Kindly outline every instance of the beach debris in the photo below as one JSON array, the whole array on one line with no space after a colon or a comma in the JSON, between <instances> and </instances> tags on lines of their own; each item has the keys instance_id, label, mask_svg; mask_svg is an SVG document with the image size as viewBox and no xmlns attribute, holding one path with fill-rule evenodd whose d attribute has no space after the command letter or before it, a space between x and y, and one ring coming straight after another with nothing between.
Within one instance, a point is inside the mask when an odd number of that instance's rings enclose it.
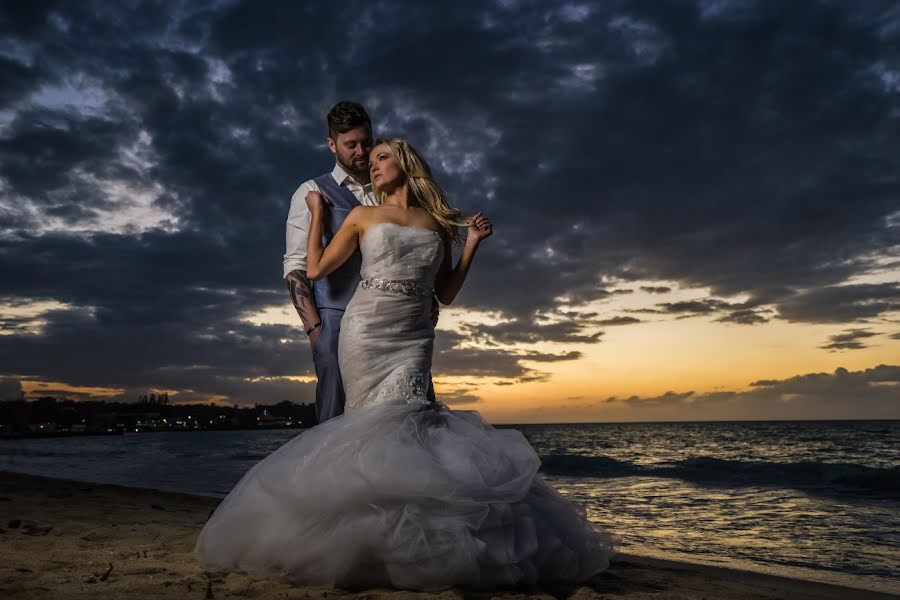
<instances>
[{"instance_id":1,"label":"beach debris","mask_svg":"<svg viewBox=\"0 0 900 600\"><path fill-rule=\"evenodd\" d=\"M34 521L17 519L13 519L8 522L7 527L10 529L17 529L22 528L22 533L27 535L38 536L43 536L48 534L53 529L53 525L43 525Z\"/></svg>"},{"instance_id":2,"label":"beach debris","mask_svg":"<svg viewBox=\"0 0 900 600\"><path fill-rule=\"evenodd\" d=\"M166 511L167 509L160 505L156 504L150 504L150 507L153 509L157 510Z\"/></svg>"},{"instance_id":3,"label":"beach debris","mask_svg":"<svg viewBox=\"0 0 900 600\"><path fill-rule=\"evenodd\" d=\"M45 536L53 529L53 525L42 525L33 521L25 521L22 526L22 533L26 535L37 536Z\"/></svg>"},{"instance_id":4,"label":"beach debris","mask_svg":"<svg viewBox=\"0 0 900 600\"><path fill-rule=\"evenodd\" d=\"M104 582L106 581L113 569L113 564L109 562L109 566L107 571L101 576L100 575L99 581Z\"/></svg>"}]
</instances>

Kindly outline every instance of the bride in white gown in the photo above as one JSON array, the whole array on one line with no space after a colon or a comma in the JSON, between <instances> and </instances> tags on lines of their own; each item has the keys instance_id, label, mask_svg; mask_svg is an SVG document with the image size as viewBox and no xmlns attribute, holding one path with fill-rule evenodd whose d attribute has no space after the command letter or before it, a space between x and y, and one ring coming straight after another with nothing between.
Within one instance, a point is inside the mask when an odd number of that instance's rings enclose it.
<instances>
[{"instance_id":1,"label":"bride in white gown","mask_svg":"<svg viewBox=\"0 0 900 600\"><path fill-rule=\"evenodd\" d=\"M372 182L384 200L381 206L355 208L323 253L321 232L322 196L313 191L307 199L312 215L309 235L308 274L313 280L329 274L359 248L363 257L361 282L342 319L338 355L347 398L345 413L297 436L252 468L221 503L202 530L194 553L206 571L243 571L256 578L281 578L300 584L352 587L379 586L426 590L458 586L485 589L543 582L581 582L608 567L615 536L594 527L581 509L564 498L537 475L540 460L522 434L512 429L494 429L473 411L450 410L441 403L427 401L434 334L431 318L432 289L443 303L450 303L459 291L480 241L491 234L491 222L479 213L469 222L467 239L459 263L452 267L451 243L459 240L456 224L464 217L447 205L426 164L405 141L379 141L371 154Z\"/></svg>"}]
</instances>

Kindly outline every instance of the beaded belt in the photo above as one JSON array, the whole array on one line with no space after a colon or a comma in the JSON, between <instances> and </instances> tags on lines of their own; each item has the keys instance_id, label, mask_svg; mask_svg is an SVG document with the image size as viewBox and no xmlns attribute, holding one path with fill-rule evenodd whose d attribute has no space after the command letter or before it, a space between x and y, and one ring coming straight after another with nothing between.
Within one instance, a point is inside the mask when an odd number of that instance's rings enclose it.
<instances>
[{"instance_id":1,"label":"beaded belt","mask_svg":"<svg viewBox=\"0 0 900 600\"><path fill-rule=\"evenodd\" d=\"M376 289L408 296L424 298L432 296L432 291L418 285L414 282L409 280L388 280L381 278L369 278L360 281L359 287L365 289Z\"/></svg>"}]
</instances>

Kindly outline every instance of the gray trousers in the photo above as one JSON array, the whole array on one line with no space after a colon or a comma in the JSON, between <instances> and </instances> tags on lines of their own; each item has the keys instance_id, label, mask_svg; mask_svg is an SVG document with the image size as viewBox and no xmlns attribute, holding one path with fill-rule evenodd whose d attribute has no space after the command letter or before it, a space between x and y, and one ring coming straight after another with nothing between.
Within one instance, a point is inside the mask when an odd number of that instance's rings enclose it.
<instances>
[{"instance_id":1,"label":"gray trousers","mask_svg":"<svg viewBox=\"0 0 900 600\"><path fill-rule=\"evenodd\" d=\"M341 321L345 311L336 309L319 309L319 315L321 323L320 332L313 353L313 360L317 377L316 396L316 409L317 419L320 424L343 413L346 398L339 366L338 349ZM427 396L429 402L435 402L435 395L430 372Z\"/></svg>"},{"instance_id":2,"label":"gray trousers","mask_svg":"<svg viewBox=\"0 0 900 600\"><path fill-rule=\"evenodd\" d=\"M313 353L313 360L317 377L316 396L316 413L320 424L343 413L345 401L345 395L339 367L338 354L338 348L341 320L344 314L344 310L328 309L319 309L319 314L321 325L319 335Z\"/></svg>"}]
</instances>

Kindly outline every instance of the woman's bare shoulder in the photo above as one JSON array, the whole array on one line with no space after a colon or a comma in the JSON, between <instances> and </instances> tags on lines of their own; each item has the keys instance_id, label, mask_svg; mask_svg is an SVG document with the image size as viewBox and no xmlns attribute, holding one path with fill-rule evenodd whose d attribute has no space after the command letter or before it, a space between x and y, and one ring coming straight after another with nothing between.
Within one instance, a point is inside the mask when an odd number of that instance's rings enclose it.
<instances>
[{"instance_id":1,"label":"woman's bare shoulder","mask_svg":"<svg viewBox=\"0 0 900 600\"><path fill-rule=\"evenodd\" d=\"M382 222L396 222L396 216L391 213L390 207L378 205L374 206L358 206L353 210L359 211L358 218L367 225L370 225Z\"/></svg>"},{"instance_id":2,"label":"woman's bare shoulder","mask_svg":"<svg viewBox=\"0 0 900 600\"><path fill-rule=\"evenodd\" d=\"M360 205L353 208L348 215L348 219L352 218L354 222L364 226L375 218L373 211L378 208L376 207Z\"/></svg>"},{"instance_id":3,"label":"woman's bare shoulder","mask_svg":"<svg viewBox=\"0 0 900 600\"><path fill-rule=\"evenodd\" d=\"M380 223L389 222L394 222L380 206L357 206L350 212L353 216L355 225L359 230L362 236L371 227Z\"/></svg>"}]
</instances>

